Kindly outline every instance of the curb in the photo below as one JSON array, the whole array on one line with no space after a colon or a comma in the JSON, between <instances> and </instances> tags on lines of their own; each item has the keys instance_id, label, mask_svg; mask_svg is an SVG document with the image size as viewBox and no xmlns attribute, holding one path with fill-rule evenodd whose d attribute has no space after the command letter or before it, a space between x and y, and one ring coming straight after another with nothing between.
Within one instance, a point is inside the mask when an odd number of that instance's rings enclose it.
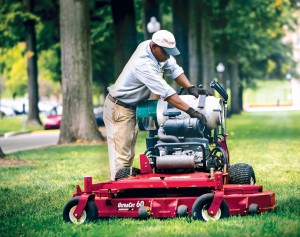
<instances>
[{"instance_id":1,"label":"curb","mask_svg":"<svg viewBox=\"0 0 300 237\"><path fill-rule=\"evenodd\" d=\"M0 137L8 138L8 137L20 135L24 134L35 133L42 133L55 131L57 129L52 129L54 130L41 130L25 131L13 131L2 134L0 134Z\"/></svg>"},{"instance_id":2,"label":"curb","mask_svg":"<svg viewBox=\"0 0 300 237\"><path fill-rule=\"evenodd\" d=\"M18 132L11 131L13 132L8 132L1 135L2 136L5 138L7 138L13 136L25 134L32 133L32 131L28 131Z\"/></svg>"}]
</instances>

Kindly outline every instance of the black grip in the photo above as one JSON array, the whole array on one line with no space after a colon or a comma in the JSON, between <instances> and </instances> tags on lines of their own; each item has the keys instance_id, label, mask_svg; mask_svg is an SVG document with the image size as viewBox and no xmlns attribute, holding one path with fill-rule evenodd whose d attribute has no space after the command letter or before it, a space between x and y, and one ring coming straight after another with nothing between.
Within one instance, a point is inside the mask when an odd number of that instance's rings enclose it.
<instances>
[{"instance_id":1,"label":"black grip","mask_svg":"<svg viewBox=\"0 0 300 237\"><path fill-rule=\"evenodd\" d=\"M223 98L226 103L228 99L228 95L227 93L224 89L217 81L213 80L210 84L210 87L216 90Z\"/></svg>"}]
</instances>

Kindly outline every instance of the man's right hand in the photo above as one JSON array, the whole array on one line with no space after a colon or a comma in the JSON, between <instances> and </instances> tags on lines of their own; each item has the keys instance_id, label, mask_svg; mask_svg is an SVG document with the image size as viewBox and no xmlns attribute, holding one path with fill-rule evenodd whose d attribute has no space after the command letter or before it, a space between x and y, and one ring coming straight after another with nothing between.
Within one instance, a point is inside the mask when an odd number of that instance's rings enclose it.
<instances>
[{"instance_id":1,"label":"man's right hand","mask_svg":"<svg viewBox=\"0 0 300 237\"><path fill-rule=\"evenodd\" d=\"M185 112L189 114L191 118L198 118L200 120L201 124L206 125L207 123L206 117L202 114L191 107L189 107L189 109Z\"/></svg>"},{"instance_id":2,"label":"man's right hand","mask_svg":"<svg viewBox=\"0 0 300 237\"><path fill-rule=\"evenodd\" d=\"M187 90L190 95L194 95L197 99L199 96L200 95L212 96L212 94L209 90L197 88L196 87L192 85L193 86L190 86Z\"/></svg>"}]
</instances>

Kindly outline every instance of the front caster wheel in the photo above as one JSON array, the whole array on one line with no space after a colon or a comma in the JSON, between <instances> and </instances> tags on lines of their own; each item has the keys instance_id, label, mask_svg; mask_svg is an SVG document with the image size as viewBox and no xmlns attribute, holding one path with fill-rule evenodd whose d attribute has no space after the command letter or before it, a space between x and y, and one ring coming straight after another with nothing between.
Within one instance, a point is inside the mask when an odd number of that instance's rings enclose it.
<instances>
[{"instance_id":1,"label":"front caster wheel","mask_svg":"<svg viewBox=\"0 0 300 237\"><path fill-rule=\"evenodd\" d=\"M64 208L63 213L63 217L64 221L69 222L71 222L75 224L81 224L87 221L93 221L97 219L98 217L98 211L97 207L94 202L95 201L90 200L88 201L84 210L80 218L76 218L74 215L74 213L78 204L79 200L80 197L78 196L76 197L74 197L68 201Z\"/></svg>"},{"instance_id":2,"label":"front caster wheel","mask_svg":"<svg viewBox=\"0 0 300 237\"><path fill-rule=\"evenodd\" d=\"M219 209L218 210L215 216L209 215L208 210L213 200L214 196L214 194L210 193L207 194L202 195L198 198L197 198L193 205L192 209L192 213L193 219L197 220L208 221L213 220L215 221L220 219L229 217L229 208L225 200L223 199Z\"/></svg>"}]
</instances>

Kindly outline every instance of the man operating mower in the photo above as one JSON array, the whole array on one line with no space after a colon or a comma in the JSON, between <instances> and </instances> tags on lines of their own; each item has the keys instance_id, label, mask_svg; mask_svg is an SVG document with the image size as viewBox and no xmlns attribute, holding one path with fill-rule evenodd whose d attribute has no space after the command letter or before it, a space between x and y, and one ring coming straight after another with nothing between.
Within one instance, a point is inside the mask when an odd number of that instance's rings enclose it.
<instances>
[{"instance_id":1,"label":"man operating mower","mask_svg":"<svg viewBox=\"0 0 300 237\"><path fill-rule=\"evenodd\" d=\"M176 42L172 33L165 30L160 30L153 34L152 39L140 43L114 84L107 89L109 93L105 100L103 114L106 129L110 169L110 180L115 180L116 172L125 167L131 168L135 154L135 147L138 130L136 115L136 107L138 103L149 99L152 94L159 98L165 100L174 107L189 114L193 118L198 118L204 126L206 123L206 117L182 101L176 92L165 80L162 75L170 76L173 80L191 94L198 98L200 94L211 95L208 90L200 89L191 84L185 75L183 70L176 62L174 56L181 54L176 47Z\"/></svg>"}]
</instances>

